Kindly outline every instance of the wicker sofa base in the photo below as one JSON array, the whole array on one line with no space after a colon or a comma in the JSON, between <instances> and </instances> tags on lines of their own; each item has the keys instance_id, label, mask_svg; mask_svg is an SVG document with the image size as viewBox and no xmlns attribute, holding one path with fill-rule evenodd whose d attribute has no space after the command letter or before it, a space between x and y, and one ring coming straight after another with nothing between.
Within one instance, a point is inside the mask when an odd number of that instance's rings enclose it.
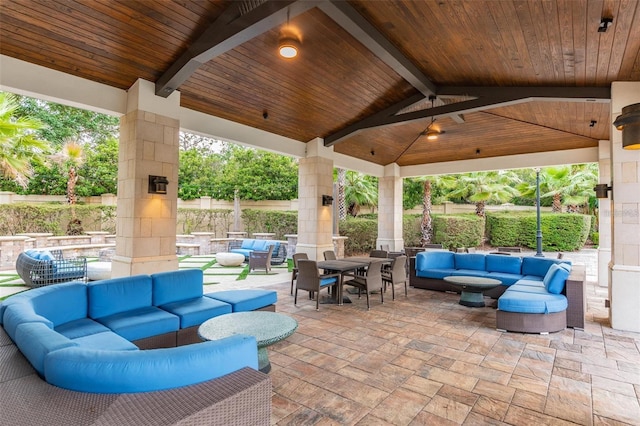
<instances>
[{"instance_id":1,"label":"wicker sofa base","mask_svg":"<svg viewBox=\"0 0 640 426\"><path fill-rule=\"evenodd\" d=\"M567 327L567 316L565 311L555 313L545 314L517 313L497 310L496 313L496 327L498 330L527 333L542 333L555 332L563 330Z\"/></svg>"},{"instance_id":2,"label":"wicker sofa base","mask_svg":"<svg viewBox=\"0 0 640 426\"><path fill-rule=\"evenodd\" d=\"M122 394L104 394L76 392L52 386L39 377L29 363L0 326L0 423L4 426L44 426L59 425L72 426L103 425L135 426L146 425L270 425L272 384L268 375L249 368L245 368L224 376L198 384L162 391Z\"/></svg>"}]
</instances>

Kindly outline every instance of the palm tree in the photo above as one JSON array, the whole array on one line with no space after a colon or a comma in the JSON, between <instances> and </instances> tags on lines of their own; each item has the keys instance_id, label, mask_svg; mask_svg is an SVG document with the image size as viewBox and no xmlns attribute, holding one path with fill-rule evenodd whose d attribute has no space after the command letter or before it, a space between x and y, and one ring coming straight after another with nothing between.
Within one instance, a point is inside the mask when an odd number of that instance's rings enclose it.
<instances>
[{"instance_id":1,"label":"palm tree","mask_svg":"<svg viewBox=\"0 0 640 426\"><path fill-rule=\"evenodd\" d=\"M67 171L67 200L71 207L71 219L67 229L67 235L80 235L83 231L81 221L75 216L75 205L77 201L76 185L79 177L77 171L84 161L84 150L81 144L75 141L70 140L65 142L60 152L54 156L55 161L63 165Z\"/></svg>"},{"instance_id":2,"label":"palm tree","mask_svg":"<svg viewBox=\"0 0 640 426\"><path fill-rule=\"evenodd\" d=\"M431 214L433 199L433 187L440 188L451 188L455 183L455 179L449 175L439 175L435 176L424 176L419 180L423 180L423 214L421 222L421 245L425 245L431 243L431 239L433 234L433 222Z\"/></svg>"},{"instance_id":3,"label":"palm tree","mask_svg":"<svg viewBox=\"0 0 640 426\"><path fill-rule=\"evenodd\" d=\"M353 217L357 216L361 207L364 206L377 207L378 191L376 179L358 172L348 171L346 172L345 195L345 203L348 207L348 213Z\"/></svg>"},{"instance_id":4,"label":"palm tree","mask_svg":"<svg viewBox=\"0 0 640 426\"><path fill-rule=\"evenodd\" d=\"M16 96L0 91L0 170L6 177L14 180L22 186L26 186L28 179L32 172L31 165L31 159L45 153L48 148L47 142L36 139L35 131L44 127L38 120L25 117L16 117L19 106Z\"/></svg>"},{"instance_id":5,"label":"palm tree","mask_svg":"<svg viewBox=\"0 0 640 426\"><path fill-rule=\"evenodd\" d=\"M458 176L458 188L449 193L449 197L460 197L468 200L476 204L476 214L480 217L485 217L485 206L487 202L495 201L501 203L507 202L519 193L517 189L512 186L517 180L517 176L513 173L509 171L491 171L487 172L475 172L464 174Z\"/></svg>"},{"instance_id":6,"label":"palm tree","mask_svg":"<svg viewBox=\"0 0 640 426\"><path fill-rule=\"evenodd\" d=\"M594 166L579 165L577 166L563 166L543 168L540 172L540 197L552 197L553 201L552 206L552 212L558 213L562 211L562 205L585 205L588 201L589 197L593 195L593 187L597 182L597 172ZM523 197L530 197L535 196L536 189L535 184L527 183L523 183L518 186Z\"/></svg>"}]
</instances>

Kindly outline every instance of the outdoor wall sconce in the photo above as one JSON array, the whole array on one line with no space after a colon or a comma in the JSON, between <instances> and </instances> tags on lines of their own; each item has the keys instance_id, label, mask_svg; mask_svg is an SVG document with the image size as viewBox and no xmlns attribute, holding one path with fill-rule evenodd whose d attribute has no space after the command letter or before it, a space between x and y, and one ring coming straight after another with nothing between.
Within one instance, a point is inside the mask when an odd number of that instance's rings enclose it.
<instances>
[{"instance_id":1,"label":"outdoor wall sconce","mask_svg":"<svg viewBox=\"0 0 640 426\"><path fill-rule=\"evenodd\" d=\"M169 182L166 177L162 176L157 176L149 175L148 192L150 194L167 194L167 186Z\"/></svg>"},{"instance_id":2,"label":"outdoor wall sconce","mask_svg":"<svg viewBox=\"0 0 640 426\"><path fill-rule=\"evenodd\" d=\"M595 193L597 198L601 199L602 198L608 198L608 191L612 190L612 186L610 186L606 184L597 184L594 188Z\"/></svg>"},{"instance_id":3,"label":"outdoor wall sconce","mask_svg":"<svg viewBox=\"0 0 640 426\"><path fill-rule=\"evenodd\" d=\"M640 150L640 103L625 106L622 110L622 114L617 117L613 124L617 129L622 131L622 148L630 150Z\"/></svg>"},{"instance_id":4,"label":"outdoor wall sconce","mask_svg":"<svg viewBox=\"0 0 640 426\"><path fill-rule=\"evenodd\" d=\"M325 206L331 206L333 202L333 197L330 195L322 195L322 205Z\"/></svg>"}]
</instances>

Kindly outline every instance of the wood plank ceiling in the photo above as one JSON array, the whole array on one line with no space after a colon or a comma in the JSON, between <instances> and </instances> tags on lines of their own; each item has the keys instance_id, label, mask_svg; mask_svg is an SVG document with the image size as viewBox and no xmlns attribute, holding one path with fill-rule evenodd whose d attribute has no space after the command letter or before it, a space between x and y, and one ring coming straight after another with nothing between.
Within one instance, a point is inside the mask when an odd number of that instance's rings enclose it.
<instances>
[{"instance_id":1,"label":"wood plank ceiling","mask_svg":"<svg viewBox=\"0 0 640 426\"><path fill-rule=\"evenodd\" d=\"M315 1L115 0L16 0L0 2L0 53L126 90L139 78L155 82L160 89L174 90L163 78L186 76L179 86L182 106L305 142L321 136L340 153L382 164L410 165L597 146L599 139L608 139L611 130L608 90L613 81L640 81L640 2L635 0L533 0ZM281 28L288 22L301 35L302 53L292 61L279 58L276 51ZM207 58L185 74L171 74L172 65L191 52L189 59ZM420 136L432 122L431 128L445 132L435 142ZM614 20L606 32L597 32L602 17ZM437 95L432 103L427 96Z\"/></svg>"}]
</instances>

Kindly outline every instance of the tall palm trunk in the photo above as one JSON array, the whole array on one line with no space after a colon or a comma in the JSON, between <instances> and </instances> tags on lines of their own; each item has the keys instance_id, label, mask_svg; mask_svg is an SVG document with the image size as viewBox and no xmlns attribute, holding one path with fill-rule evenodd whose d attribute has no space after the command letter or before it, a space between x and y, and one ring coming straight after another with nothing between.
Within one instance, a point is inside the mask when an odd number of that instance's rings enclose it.
<instances>
[{"instance_id":1,"label":"tall palm trunk","mask_svg":"<svg viewBox=\"0 0 640 426\"><path fill-rule=\"evenodd\" d=\"M485 216L485 201L478 201L476 204L476 215L482 218L486 217Z\"/></svg>"},{"instance_id":2,"label":"tall palm trunk","mask_svg":"<svg viewBox=\"0 0 640 426\"><path fill-rule=\"evenodd\" d=\"M561 193L557 193L553 195L552 211L555 213L560 213L562 210Z\"/></svg>"},{"instance_id":3,"label":"tall palm trunk","mask_svg":"<svg viewBox=\"0 0 640 426\"><path fill-rule=\"evenodd\" d=\"M431 213L432 206L431 193L431 180L425 180L424 183L423 210L423 215L421 225L421 243L423 246L427 244L431 243L431 239L433 231L433 227Z\"/></svg>"},{"instance_id":4,"label":"tall palm trunk","mask_svg":"<svg viewBox=\"0 0 640 426\"><path fill-rule=\"evenodd\" d=\"M345 193L346 173L346 169L339 168L337 169L338 187L338 201L339 219L342 220L346 219L347 213L347 208L345 200Z\"/></svg>"}]
</instances>

